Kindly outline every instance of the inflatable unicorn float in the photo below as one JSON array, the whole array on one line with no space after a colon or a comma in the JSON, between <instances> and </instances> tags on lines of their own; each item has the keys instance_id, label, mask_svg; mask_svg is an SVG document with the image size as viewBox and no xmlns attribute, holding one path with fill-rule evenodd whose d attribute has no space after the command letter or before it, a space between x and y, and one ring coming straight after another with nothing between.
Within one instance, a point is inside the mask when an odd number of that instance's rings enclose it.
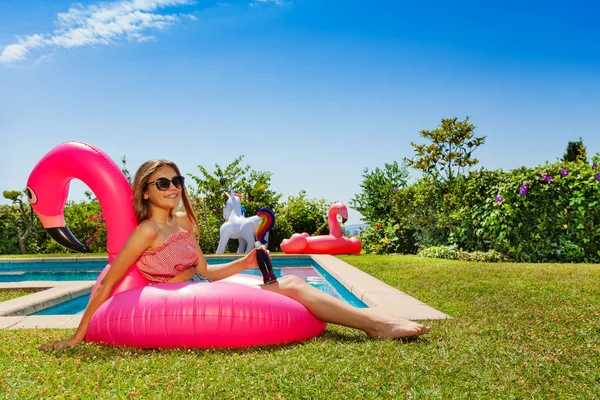
<instances>
[{"instance_id":1,"label":"inflatable unicorn float","mask_svg":"<svg viewBox=\"0 0 600 400\"><path fill-rule=\"evenodd\" d=\"M228 194L226 191L227 199L223 215L226 222L220 227L220 239L216 254L223 254L230 239L238 239L238 246L237 253L250 252L254 247L255 241L255 233L257 233L257 240L261 231L266 230L264 234L264 238L259 240L263 244L268 245L268 231L274 226L274 215L268 208L260 208L255 216L245 217L242 208L240 196L234 193L232 188ZM269 228L264 230L263 226Z\"/></svg>"},{"instance_id":2,"label":"inflatable unicorn float","mask_svg":"<svg viewBox=\"0 0 600 400\"><path fill-rule=\"evenodd\" d=\"M348 211L346 206L341 203L335 203L330 208L328 214L328 222L330 230L330 235L323 235L311 236L307 233L298 234L294 234L288 239L284 239L280 246L283 252L289 254L359 254L361 250L361 241L356 237L343 237L340 222L345 223L348 218Z\"/></svg>"},{"instance_id":3,"label":"inflatable unicorn float","mask_svg":"<svg viewBox=\"0 0 600 400\"><path fill-rule=\"evenodd\" d=\"M111 345L150 348L184 347L189 348L238 347L279 344L311 338L321 333L327 324L316 319L303 305L285 296L257 288L260 277L239 274L224 280L212 283L195 283L187 282L150 285L134 263L111 293L110 298L99 307L92 317L86 335L86 341L99 342ZM33 169L28 179L26 191L32 206L43 226L53 239L68 249L79 252L85 251L85 246L77 240L66 224L63 212L72 178L80 179L94 192L102 208L107 230L108 265L103 269L93 291L137 225L132 203L132 189L118 166L103 152L87 144L78 142L66 142L56 147L43 157Z\"/></svg>"}]
</instances>

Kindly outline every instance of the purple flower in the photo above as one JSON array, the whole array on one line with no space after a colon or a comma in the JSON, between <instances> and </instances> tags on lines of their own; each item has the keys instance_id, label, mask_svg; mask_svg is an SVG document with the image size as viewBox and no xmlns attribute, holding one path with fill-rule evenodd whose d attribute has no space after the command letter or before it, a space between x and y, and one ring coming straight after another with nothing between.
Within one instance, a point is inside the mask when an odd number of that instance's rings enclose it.
<instances>
[{"instance_id":1,"label":"purple flower","mask_svg":"<svg viewBox=\"0 0 600 400\"><path fill-rule=\"evenodd\" d=\"M569 170L565 169L561 171L561 175L564 177L565 177L569 174Z\"/></svg>"},{"instance_id":2,"label":"purple flower","mask_svg":"<svg viewBox=\"0 0 600 400\"><path fill-rule=\"evenodd\" d=\"M524 196L527 192L528 188L528 186L529 185L525 184L523 185L522 185L519 192L520 196Z\"/></svg>"},{"instance_id":3,"label":"purple flower","mask_svg":"<svg viewBox=\"0 0 600 400\"><path fill-rule=\"evenodd\" d=\"M499 195L497 195L496 197L495 195L495 199L497 202L501 202L503 201L503 197Z\"/></svg>"},{"instance_id":4,"label":"purple flower","mask_svg":"<svg viewBox=\"0 0 600 400\"><path fill-rule=\"evenodd\" d=\"M547 178L548 183L552 182L553 180L553 176L549 175Z\"/></svg>"},{"instance_id":5,"label":"purple flower","mask_svg":"<svg viewBox=\"0 0 600 400\"><path fill-rule=\"evenodd\" d=\"M596 179L599 180L600 180L600 174L599 172L596 176Z\"/></svg>"},{"instance_id":6,"label":"purple flower","mask_svg":"<svg viewBox=\"0 0 600 400\"><path fill-rule=\"evenodd\" d=\"M597 164L595 163L593 164L592 165L592 170L595 170L597 168Z\"/></svg>"},{"instance_id":7,"label":"purple flower","mask_svg":"<svg viewBox=\"0 0 600 400\"><path fill-rule=\"evenodd\" d=\"M393 190L394 192L398 190L399 189L395 186L393 186L392 188L392 192Z\"/></svg>"}]
</instances>

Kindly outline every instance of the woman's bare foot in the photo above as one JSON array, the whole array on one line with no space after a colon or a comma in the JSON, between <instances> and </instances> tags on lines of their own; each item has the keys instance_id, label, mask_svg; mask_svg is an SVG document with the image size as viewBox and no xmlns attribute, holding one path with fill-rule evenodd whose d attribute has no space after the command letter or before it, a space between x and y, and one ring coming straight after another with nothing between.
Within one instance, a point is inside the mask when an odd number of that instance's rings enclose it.
<instances>
[{"instance_id":1,"label":"woman's bare foot","mask_svg":"<svg viewBox=\"0 0 600 400\"><path fill-rule=\"evenodd\" d=\"M431 327L427 326L408 320L400 318L389 318L374 326L373 330L367 332L368 335L374 338L382 339L395 338L403 338L422 335L428 333L431 329Z\"/></svg>"}]
</instances>

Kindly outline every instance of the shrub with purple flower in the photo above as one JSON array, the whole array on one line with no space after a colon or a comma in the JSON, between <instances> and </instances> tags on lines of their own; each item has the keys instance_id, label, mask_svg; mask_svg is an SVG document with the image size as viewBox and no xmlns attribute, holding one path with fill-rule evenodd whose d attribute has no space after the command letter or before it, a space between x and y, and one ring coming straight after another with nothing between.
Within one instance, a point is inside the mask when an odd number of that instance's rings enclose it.
<instances>
[{"instance_id":1,"label":"shrub with purple flower","mask_svg":"<svg viewBox=\"0 0 600 400\"><path fill-rule=\"evenodd\" d=\"M522 185L519 191L519 195L522 196L526 195L528 188L529 188L527 184L523 184L525 185Z\"/></svg>"},{"instance_id":2,"label":"shrub with purple flower","mask_svg":"<svg viewBox=\"0 0 600 400\"><path fill-rule=\"evenodd\" d=\"M553 176L545 174L542 177L542 179L547 181L549 183L553 181Z\"/></svg>"}]
</instances>

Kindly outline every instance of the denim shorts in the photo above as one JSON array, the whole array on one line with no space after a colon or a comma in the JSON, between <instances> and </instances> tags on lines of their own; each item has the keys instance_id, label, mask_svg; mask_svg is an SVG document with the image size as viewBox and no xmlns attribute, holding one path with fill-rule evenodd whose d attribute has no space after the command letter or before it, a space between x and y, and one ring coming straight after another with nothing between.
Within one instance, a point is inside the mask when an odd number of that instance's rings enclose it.
<instances>
[{"instance_id":1,"label":"denim shorts","mask_svg":"<svg viewBox=\"0 0 600 400\"><path fill-rule=\"evenodd\" d=\"M192 277L185 282L211 282L213 281L208 278L204 277L201 274L197 273Z\"/></svg>"}]
</instances>

